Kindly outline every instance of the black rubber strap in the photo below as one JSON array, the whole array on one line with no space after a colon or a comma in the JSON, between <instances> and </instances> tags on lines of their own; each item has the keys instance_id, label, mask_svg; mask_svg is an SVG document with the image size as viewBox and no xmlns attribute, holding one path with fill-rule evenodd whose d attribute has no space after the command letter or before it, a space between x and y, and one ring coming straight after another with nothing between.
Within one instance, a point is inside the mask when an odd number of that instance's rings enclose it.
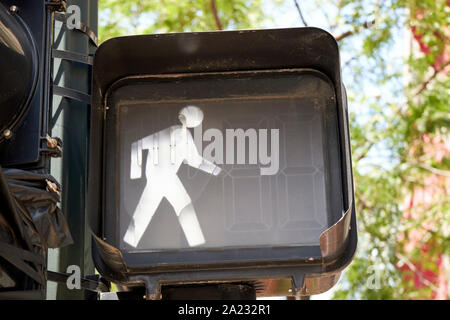
<instances>
[{"instance_id":1,"label":"black rubber strap","mask_svg":"<svg viewBox=\"0 0 450 320\"><path fill-rule=\"evenodd\" d=\"M79 53L62 50L52 49L52 57L66 60L78 62L83 64L92 65L93 63L93 56Z\"/></svg>"},{"instance_id":2,"label":"black rubber strap","mask_svg":"<svg viewBox=\"0 0 450 320\"><path fill-rule=\"evenodd\" d=\"M5 243L0 241L0 255L6 260L12 264L40 284L45 286L45 280L43 274L39 271L36 270L29 265L25 261L33 262L39 265L44 265L44 258L41 256L32 252L25 250L19 248Z\"/></svg>"},{"instance_id":3,"label":"black rubber strap","mask_svg":"<svg viewBox=\"0 0 450 320\"><path fill-rule=\"evenodd\" d=\"M96 281L88 279L82 278L81 277L80 284L80 285L83 289L95 292L109 292L109 288L103 283L100 281ZM56 282L61 283L66 283L71 274L62 273L58 272L51 271L47 271L47 276L48 281Z\"/></svg>"},{"instance_id":4,"label":"black rubber strap","mask_svg":"<svg viewBox=\"0 0 450 320\"><path fill-rule=\"evenodd\" d=\"M91 96L82 92L72 89L62 87L55 85L53 85L53 94L82 102L90 105L91 103Z\"/></svg>"},{"instance_id":5,"label":"black rubber strap","mask_svg":"<svg viewBox=\"0 0 450 320\"><path fill-rule=\"evenodd\" d=\"M87 36L92 42L95 46L98 46L98 39L96 35L88 26L81 22L78 22L75 27L74 30L81 32ZM55 20L61 21L65 23L66 22L67 14L62 12L55 12L54 15Z\"/></svg>"}]
</instances>

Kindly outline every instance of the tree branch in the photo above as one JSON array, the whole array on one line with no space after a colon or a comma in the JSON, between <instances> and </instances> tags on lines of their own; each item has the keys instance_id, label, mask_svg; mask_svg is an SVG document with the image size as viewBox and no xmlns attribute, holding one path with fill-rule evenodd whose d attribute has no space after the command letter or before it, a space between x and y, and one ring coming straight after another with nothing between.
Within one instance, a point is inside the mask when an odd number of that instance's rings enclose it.
<instances>
[{"instance_id":1,"label":"tree branch","mask_svg":"<svg viewBox=\"0 0 450 320\"><path fill-rule=\"evenodd\" d=\"M414 95L414 96L418 96L419 95L426 89L430 82L434 80L438 74L446 68L450 63L450 61L447 62L439 68L434 68L433 74L424 82L422 84L418 90Z\"/></svg>"},{"instance_id":2,"label":"tree branch","mask_svg":"<svg viewBox=\"0 0 450 320\"><path fill-rule=\"evenodd\" d=\"M360 58L363 54L361 51L360 53L359 53L346 61L343 66L342 68L344 69L344 68L348 67L351 63L351 62Z\"/></svg>"},{"instance_id":3,"label":"tree branch","mask_svg":"<svg viewBox=\"0 0 450 320\"><path fill-rule=\"evenodd\" d=\"M375 142L370 142L368 146L366 147L366 151L365 149L356 159L356 162L359 162L360 161L367 156L367 154L372 150L370 149L374 146Z\"/></svg>"},{"instance_id":4,"label":"tree branch","mask_svg":"<svg viewBox=\"0 0 450 320\"><path fill-rule=\"evenodd\" d=\"M429 287L434 291L438 291L438 289L433 283L426 279L424 277L421 271L416 268L412 262L403 255L399 253L397 253L395 254L398 259L405 264L406 264L409 269L418 276L419 280L420 281L425 285Z\"/></svg>"},{"instance_id":5,"label":"tree branch","mask_svg":"<svg viewBox=\"0 0 450 320\"><path fill-rule=\"evenodd\" d=\"M450 171L438 169L423 163L419 163L418 166L433 173L437 175L441 175L443 176L450 177Z\"/></svg>"},{"instance_id":6,"label":"tree branch","mask_svg":"<svg viewBox=\"0 0 450 320\"><path fill-rule=\"evenodd\" d=\"M348 37L353 35L355 32L355 30L351 30L353 31L348 31L336 37L336 41L340 41ZM367 21L361 26L366 29L367 29L371 27L375 24L375 20L371 20L373 21Z\"/></svg>"},{"instance_id":7,"label":"tree branch","mask_svg":"<svg viewBox=\"0 0 450 320\"><path fill-rule=\"evenodd\" d=\"M216 25L218 30L223 30L222 24L220 18L219 18L216 5L215 0L211 0L210 3L211 8L215 21Z\"/></svg>"},{"instance_id":8,"label":"tree branch","mask_svg":"<svg viewBox=\"0 0 450 320\"><path fill-rule=\"evenodd\" d=\"M308 25L302 13L302 11L299 4L297 0L293 0L299 14L301 20L304 26L307 27Z\"/></svg>"}]
</instances>

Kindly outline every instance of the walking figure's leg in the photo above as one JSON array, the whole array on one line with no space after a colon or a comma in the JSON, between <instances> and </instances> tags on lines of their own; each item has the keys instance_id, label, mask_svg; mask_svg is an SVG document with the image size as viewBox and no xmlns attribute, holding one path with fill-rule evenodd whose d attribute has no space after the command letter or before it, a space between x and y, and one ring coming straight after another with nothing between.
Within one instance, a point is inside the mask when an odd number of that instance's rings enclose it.
<instances>
[{"instance_id":1,"label":"walking figure's leg","mask_svg":"<svg viewBox=\"0 0 450 320\"><path fill-rule=\"evenodd\" d=\"M184 187L179 179L177 177L176 181L171 181L171 186L170 191L165 195L167 199L173 207L175 211L186 238L190 247L201 245L205 243L205 240L194 208L192 204L192 201Z\"/></svg>"},{"instance_id":2,"label":"walking figure's leg","mask_svg":"<svg viewBox=\"0 0 450 320\"><path fill-rule=\"evenodd\" d=\"M124 241L130 245L136 247L144 234L163 197L162 193L154 188L145 187L138 204L133 214L132 219L128 228L124 236Z\"/></svg>"},{"instance_id":3,"label":"walking figure's leg","mask_svg":"<svg viewBox=\"0 0 450 320\"><path fill-rule=\"evenodd\" d=\"M191 203L183 208L179 215L179 221L187 240L190 247L201 245L205 243L205 241L198 219L194 208Z\"/></svg>"}]
</instances>

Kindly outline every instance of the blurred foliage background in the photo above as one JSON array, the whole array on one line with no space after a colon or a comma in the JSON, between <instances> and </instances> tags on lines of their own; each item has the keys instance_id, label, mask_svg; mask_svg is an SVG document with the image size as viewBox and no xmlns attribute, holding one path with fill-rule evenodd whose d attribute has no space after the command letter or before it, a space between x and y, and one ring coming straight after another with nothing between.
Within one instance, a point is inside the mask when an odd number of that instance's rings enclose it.
<instances>
[{"instance_id":1,"label":"blurred foliage background","mask_svg":"<svg viewBox=\"0 0 450 320\"><path fill-rule=\"evenodd\" d=\"M449 80L450 64L450 0L312 0L308 1L284 0L99 0L100 20L99 40L104 41L112 37L135 34L305 26L321 27L334 35L340 45L343 77L348 91L356 201L358 218L359 246L357 255L333 291L333 299L448 299L450 295L450 132Z\"/></svg>"}]
</instances>

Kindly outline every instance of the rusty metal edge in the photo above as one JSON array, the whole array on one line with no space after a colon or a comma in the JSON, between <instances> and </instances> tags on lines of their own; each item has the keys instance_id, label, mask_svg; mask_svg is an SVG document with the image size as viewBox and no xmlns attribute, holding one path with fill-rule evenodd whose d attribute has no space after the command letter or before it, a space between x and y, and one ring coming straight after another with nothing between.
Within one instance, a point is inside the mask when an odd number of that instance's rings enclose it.
<instances>
[{"instance_id":1,"label":"rusty metal edge","mask_svg":"<svg viewBox=\"0 0 450 320\"><path fill-rule=\"evenodd\" d=\"M340 219L332 226L323 232L320 237L320 247L322 255L324 262L328 262L337 258L343 253L347 246L348 240L348 236L350 229L350 225L352 210L352 204L350 207Z\"/></svg>"}]
</instances>

